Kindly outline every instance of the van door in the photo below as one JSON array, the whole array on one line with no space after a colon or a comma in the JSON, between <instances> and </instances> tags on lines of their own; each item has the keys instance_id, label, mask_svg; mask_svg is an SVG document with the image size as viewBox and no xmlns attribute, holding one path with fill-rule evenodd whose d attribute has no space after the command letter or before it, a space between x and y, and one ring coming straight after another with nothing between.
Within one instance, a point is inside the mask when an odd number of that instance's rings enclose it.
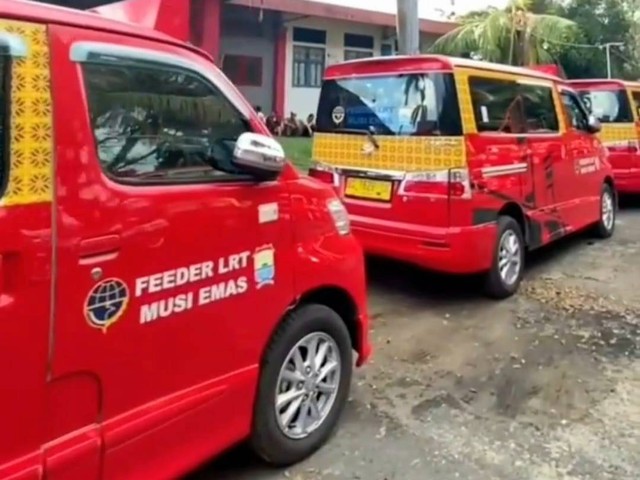
<instances>
[{"instance_id":1,"label":"van door","mask_svg":"<svg viewBox=\"0 0 640 480\"><path fill-rule=\"evenodd\" d=\"M530 168L531 190L528 199L532 201L536 214L532 215L533 222L531 242L533 246L556 239L571 230L572 218L575 199L573 190L566 187L573 177L572 166L567 163L564 152L560 118L562 112L560 104L556 109L555 87L551 81L539 79L523 79L519 81L518 92L523 101L524 116L526 124L527 150Z\"/></svg>"},{"instance_id":2,"label":"van door","mask_svg":"<svg viewBox=\"0 0 640 480\"><path fill-rule=\"evenodd\" d=\"M25 479L40 478L43 462L41 448L45 440L47 419L45 415L47 362L48 356L52 266L51 223L51 178L52 143L50 97L48 87L49 62L42 62L40 55L47 54L46 28L39 25L1 19L0 24L0 363L2 367L2 394L0 398L0 478Z\"/></svg>"},{"instance_id":3,"label":"van door","mask_svg":"<svg viewBox=\"0 0 640 480\"><path fill-rule=\"evenodd\" d=\"M293 281L286 252L291 250L288 197L285 186L279 181L260 183L236 170L231 163L236 138L242 133L258 128L250 106L215 68L193 52L166 44L58 26L52 28L56 102L67 106L56 120L57 145L65 160L59 167L58 220L57 224L59 275L56 293L55 372L59 375L82 372L99 383L105 478L172 478L249 434L260 355L271 332L292 299Z\"/></svg>"},{"instance_id":4,"label":"van door","mask_svg":"<svg viewBox=\"0 0 640 480\"><path fill-rule=\"evenodd\" d=\"M570 168L571 174L566 183L566 188L575 199L573 211L575 229L594 222L598 218L599 212L601 185L599 144L593 134L588 132L588 114L576 94L568 90L563 90L561 94L563 105L569 121L568 123L565 143L567 155L566 163Z\"/></svg>"}]
</instances>

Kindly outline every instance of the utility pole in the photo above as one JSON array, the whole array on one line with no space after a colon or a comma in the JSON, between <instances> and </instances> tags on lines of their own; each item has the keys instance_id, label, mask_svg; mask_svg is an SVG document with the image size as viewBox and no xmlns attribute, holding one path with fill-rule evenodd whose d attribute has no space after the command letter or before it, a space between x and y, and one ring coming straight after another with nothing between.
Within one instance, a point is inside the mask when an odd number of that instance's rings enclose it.
<instances>
[{"instance_id":1,"label":"utility pole","mask_svg":"<svg viewBox=\"0 0 640 480\"><path fill-rule=\"evenodd\" d=\"M608 42L603 45L606 51L607 69L607 78L611 78L612 76L611 53L611 47L614 46L619 47L624 46L624 42Z\"/></svg>"},{"instance_id":2,"label":"utility pole","mask_svg":"<svg viewBox=\"0 0 640 480\"><path fill-rule=\"evenodd\" d=\"M397 0L397 24L398 50L401 55L415 55L420 53L420 31L419 26L420 22L418 12L418 0Z\"/></svg>"}]
</instances>

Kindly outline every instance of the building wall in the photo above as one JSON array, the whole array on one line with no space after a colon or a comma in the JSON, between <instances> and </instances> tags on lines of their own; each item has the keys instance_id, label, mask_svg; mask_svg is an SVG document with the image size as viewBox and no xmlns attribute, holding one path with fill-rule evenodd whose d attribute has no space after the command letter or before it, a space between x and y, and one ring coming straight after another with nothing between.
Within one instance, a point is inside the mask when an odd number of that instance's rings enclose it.
<instances>
[{"instance_id":1,"label":"building wall","mask_svg":"<svg viewBox=\"0 0 640 480\"><path fill-rule=\"evenodd\" d=\"M304 118L310 113L315 113L319 99L320 87L301 87L293 85L294 60L293 56L294 46L299 45L314 47L323 47L323 45L294 42L293 33L295 27L303 27L326 31L325 56L325 67L345 60L344 33L367 35L374 37L373 52L374 57L383 54L382 50L383 44L386 51L394 51L394 29L390 28L359 23L318 18L306 18L287 21L285 18L287 33L285 80L286 95L285 100L285 111L287 115L291 112L295 112L299 117ZM422 52L426 51L439 36L434 34L422 33L420 41Z\"/></svg>"},{"instance_id":2,"label":"building wall","mask_svg":"<svg viewBox=\"0 0 640 480\"><path fill-rule=\"evenodd\" d=\"M230 5L225 5L222 10L221 34L220 49L218 63L242 93L253 106L260 105L264 112L270 112L274 107L275 50L276 32L278 17L274 12L261 12L257 9L252 9ZM225 64L225 57L230 55L244 57L246 58L257 57L261 58L261 77L258 86L248 85L238 81L234 73L227 68L229 64Z\"/></svg>"},{"instance_id":3,"label":"building wall","mask_svg":"<svg viewBox=\"0 0 640 480\"><path fill-rule=\"evenodd\" d=\"M309 114L316 113L320 89L315 87L310 88L293 86L293 70L294 66L293 57L294 44L293 37L293 27L306 27L326 31L325 60L325 66L344 61L344 33L370 35L374 37L374 55L380 55L384 31L384 27L348 22L317 18L307 18L286 22L287 32L285 79L286 96L285 101L285 111L287 115L292 111L297 113L299 117L304 118ZM298 43L296 44L322 48L323 45Z\"/></svg>"}]
</instances>

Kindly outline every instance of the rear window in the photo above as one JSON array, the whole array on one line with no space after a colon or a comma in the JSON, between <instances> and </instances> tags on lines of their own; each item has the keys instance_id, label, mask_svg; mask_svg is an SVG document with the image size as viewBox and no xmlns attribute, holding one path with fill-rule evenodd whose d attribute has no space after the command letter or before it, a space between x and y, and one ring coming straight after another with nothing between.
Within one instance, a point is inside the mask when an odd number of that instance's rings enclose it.
<instances>
[{"instance_id":1,"label":"rear window","mask_svg":"<svg viewBox=\"0 0 640 480\"><path fill-rule=\"evenodd\" d=\"M585 106L603 123L629 123L633 122L631 107L626 91L622 88L613 88L609 89L582 89L578 92Z\"/></svg>"},{"instance_id":2,"label":"rear window","mask_svg":"<svg viewBox=\"0 0 640 480\"><path fill-rule=\"evenodd\" d=\"M317 132L366 132L373 128L374 133L381 135L398 136L462 136L462 129L457 96L453 75L449 73L425 73L363 77L327 80L323 84L320 97L317 119Z\"/></svg>"}]
</instances>

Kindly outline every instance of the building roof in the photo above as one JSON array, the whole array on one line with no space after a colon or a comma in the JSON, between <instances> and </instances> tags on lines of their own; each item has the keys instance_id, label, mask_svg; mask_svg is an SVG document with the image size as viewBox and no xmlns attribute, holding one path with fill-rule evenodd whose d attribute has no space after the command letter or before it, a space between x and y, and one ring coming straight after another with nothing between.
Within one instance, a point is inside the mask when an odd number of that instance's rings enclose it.
<instances>
[{"instance_id":1,"label":"building roof","mask_svg":"<svg viewBox=\"0 0 640 480\"><path fill-rule=\"evenodd\" d=\"M365 8L356 8L352 6L339 5L310 0L228 0L228 3L238 5L297 14L302 16L319 17L383 26L396 27L396 17L393 13L373 11ZM420 18L420 28L422 32L442 35L456 28L458 24L453 22Z\"/></svg>"}]
</instances>

